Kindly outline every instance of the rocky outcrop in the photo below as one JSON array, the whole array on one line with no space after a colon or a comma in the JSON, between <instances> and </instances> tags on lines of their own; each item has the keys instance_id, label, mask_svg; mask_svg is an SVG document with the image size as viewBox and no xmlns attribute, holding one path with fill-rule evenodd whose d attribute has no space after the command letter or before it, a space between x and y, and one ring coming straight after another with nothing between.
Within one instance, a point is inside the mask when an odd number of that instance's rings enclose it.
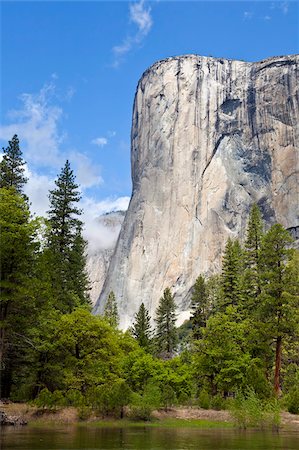
<instances>
[{"instance_id":1,"label":"rocky outcrop","mask_svg":"<svg viewBox=\"0 0 299 450\"><path fill-rule=\"evenodd\" d=\"M10 425L15 426L22 425L26 425L27 423L24 419L18 416L8 416L4 411L0 411L0 426L5 426Z\"/></svg>"},{"instance_id":2,"label":"rocky outcrop","mask_svg":"<svg viewBox=\"0 0 299 450\"><path fill-rule=\"evenodd\" d=\"M288 228L296 229L299 225L298 208L299 189L298 176L298 108L298 56L284 56L253 63L188 55L166 59L155 64L144 73L138 85L134 105L131 138L131 154L133 191L129 207L101 294L95 306L95 313L102 312L109 291L114 290L118 302L122 328L127 328L142 301L153 316L164 287L172 288L182 319L188 308L189 291L199 273L210 273L219 270L223 250L228 237L239 237L244 231L249 210L253 202L258 203L268 224L278 221Z\"/></svg>"},{"instance_id":3,"label":"rocky outcrop","mask_svg":"<svg viewBox=\"0 0 299 450\"><path fill-rule=\"evenodd\" d=\"M98 218L98 221L100 232L104 230L109 235L108 243L105 248L94 248L90 242L88 250L86 267L90 283L90 287L89 296L93 306L96 302L103 286L105 278L107 274L110 261L113 254L121 226L124 219L125 211L115 211L103 215Z\"/></svg>"}]
</instances>

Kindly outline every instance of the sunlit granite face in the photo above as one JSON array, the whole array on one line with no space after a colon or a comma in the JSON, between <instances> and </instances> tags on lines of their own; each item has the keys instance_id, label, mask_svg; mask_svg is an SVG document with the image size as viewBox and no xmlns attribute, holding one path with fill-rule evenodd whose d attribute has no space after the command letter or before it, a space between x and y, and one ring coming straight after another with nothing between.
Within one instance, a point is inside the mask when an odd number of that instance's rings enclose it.
<instances>
[{"instance_id":1,"label":"sunlit granite face","mask_svg":"<svg viewBox=\"0 0 299 450\"><path fill-rule=\"evenodd\" d=\"M288 228L299 227L298 200L299 196L298 169L299 116L298 111L298 56L284 56L253 63L188 55L157 62L144 73L138 85L134 105L131 139L131 151L133 191L131 200L101 294L94 309L95 314L101 312L110 290L114 291L117 298L122 328L129 326L142 301L153 316L164 289L170 286L179 309L181 322L188 314L189 292L199 273L215 273L220 267L221 257L227 238L240 236L244 231L250 207L254 201L259 204L268 225L276 221Z\"/></svg>"}]
</instances>

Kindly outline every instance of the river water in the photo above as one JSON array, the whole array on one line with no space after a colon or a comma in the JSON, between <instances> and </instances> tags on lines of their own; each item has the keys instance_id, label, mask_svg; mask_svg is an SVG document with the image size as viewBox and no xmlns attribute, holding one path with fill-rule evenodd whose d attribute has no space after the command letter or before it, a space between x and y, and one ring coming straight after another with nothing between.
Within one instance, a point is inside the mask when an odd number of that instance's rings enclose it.
<instances>
[{"instance_id":1,"label":"river water","mask_svg":"<svg viewBox=\"0 0 299 450\"><path fill-rule=\"evenodd\" d=\"M147 427L111 428L105 428L93 426L48 426L38 427L30 426L17 428L11 427L0 427L0 450L88 450L100 449L165 450L190 450L194 449L203 450L299 450L299 431L282 432L278 433L251 431L240 431L228 429L211 429L207 430L196 428L151 428Z\"/></svg>"}]
</instances>

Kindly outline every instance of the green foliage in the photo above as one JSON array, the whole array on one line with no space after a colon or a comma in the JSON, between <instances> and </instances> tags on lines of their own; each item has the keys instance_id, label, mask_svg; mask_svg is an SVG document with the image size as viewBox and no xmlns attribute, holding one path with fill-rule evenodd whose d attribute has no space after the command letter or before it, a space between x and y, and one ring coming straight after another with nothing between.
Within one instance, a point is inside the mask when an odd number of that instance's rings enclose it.
<instances>
[{"instance_id":1,"label":"green foliage","mask_svg":"<svg viewBox=\"0 0 299 450\"><path fill-rule=\"evenodd\" d=\"M130 417L135 420L140 420L147 421L151 420L153 410L158 408L161 404L161 390L155 385L150 383L146 385L142 394L133 394L132 401L130 408Z\"/></svg>"},{"instance_id":2,"label":"green foliage","mask_svg":"<svg viewBox=\"0 0 299 450\"><path fill-rule=\"evenodd\" d=\"M177 403L177 399L176 394L173 388L168 384L164 384L166 385L163 385L161 393L161 405L166 409L164 410L168 410L169 408Z\"/></svg>"},{"instance_id":3,"label":"green foliage","mask_svg":"<svg viewBox=\"0 0 299 450\"><path fill-rule=\"evenodd\" d=\"M206 326L206 322L208 318L209 311L209 307L208 298L205 279L201 274L197 279L194 286L192 291L191 304L191 312L192 310L191 318L193 337L194 339L198 339L201 337L201 333L200 329Z\"/></svg>"},{"instance_id":4,"label":"green foliage","mask_svg":"<svg viewBox=\"0 0 299 450\"><path fill-rule=\"evenodd\" d=\"M299 389L298 385L295 385L289 392L287 396L287 408L290 413L295 414L299 414Z\"/></svg>"},{"instance_id":5,"label":"green foliage","mask_svg":"<svg viewBox=\"0 0 299 450\"><path fill-rule=\"evenodd\" d=\"M108 296L108 298L105 307L104 313L104 317L110 325L111 326L115 328L118 326L119 322L119 318L117 305L116 301L115 294L111 291Z\"/></svg>"},{"instance_id":6,"label":"green foliage","mask_svg":"<svg viewBox=\"0 0 299 450\"><path fill-rule=\"evenodd\" d=\"M22 158L22 153L19 147L19 140L17 136L18 135L14 135L11 141L9 141L7 149L3 148L3 157L0 163L0 188L14 188L18 193L22 193L23 187L27 180L27 179L24 175L24 167L25 163Z\"/></svg>"},{"instance_id":7,"label":"green foliage","mask_svg":"<svg viewBox=\"0 0 299 450\"><path fill-rule=\"evenodd\" d=\"M149 352L151 345L151 338L152 332L150 322L150 318L148 310L145 307L143 302L138 311L135 315L135 320L132 327L132 333L135 338L140 346Z\"/></svg>"},{"instance_id":8,"label":"green foliage","mask_svg":"<svg viewBox=\"0 0 299 450\"><path fill-rule=\"evenodd\" d=\"M226 309L226 313L217 313L208 320L207 325L203 332L203 339L197 342L195 348L193 368L195 373L200 377L199 380L203 379L210 384L211 393L216 394L218 390L231 391L247 385L247 370L253 362L250 354L246 347L246 336L248 323L234 320L237 315L234 307L231 306Z\"/></svg>"},{"instance_id":9,"label":"green foliage","mask_svg":"<svg viewBox=\"0 0 299 450\"><path fill-rule=\"evenodd\" d=\"M248 389L244 394L239 392L236 398L232 404L231 413L238 427L245 429L249 427L262 428L266 426L270 426L278 428L280 424L280 408L279 403L275 400L265 403L260 399L252 389Z\"/></svg>"},{"instance_id":10,"label":"green foliage","mask_svg":"<svg viewBox=\"0 0 299 450\"><path fill-rule=\"evenodd\" d=\"M210 408L210 404L211 400L210 396L208 392L204 387L200 392L198 398L198 404L201 408L205 409L209 409Z\"/></svg>"},{"instance_id":11,"label":"green foliage","mask_svg":"<svg viewBox=\"0 0 299 450\"><path fill-rule=\"evenodd\" d=\"M245 269L243 277L244 288L244 292L246 299L246 308L250 310L253 308L261 291L259 271L260 265L260 251L263 232L263 225L260 211L257 205L254 204L251 210L248 222L245 245L245 251L244 255L245 259Z\"/></svg>"},{"instance_id":12,"label":"green foliage","mask_svg":"<svg viewBox=\"0 0 299 450\"><path fill-rule=\"evenodd\" d=\"M211 409L218 410L226 409L225 408L225 400L222 395L218 393L219 394L214 395L211 399L210 405Z\"/></svg>"},{"instance_id":13,"label":"green foliage","mask_svg":"<svg viewBox=\"0 0 299 450\"><path fill-rule=\"evenodd\" d=\"M78 203L81 198L69 161L67 161L55 182L56 188L50 191L49 200L50 200L49 221L49 229L47 239L47 248L45 252L49 276L52 284L53 294L55 301L55 306L64 313L73 311L77 306L89 304L88 291L88 280L86 270L86 257L85 253L86 247L86 243L82 236L82 223L78 218L82 212L78 207Z\"/></svg>"},{"instance_id":14,"label":"green foliage","mask_svg":"<svg viewBox=\"0 0 299 450\"><path fill-rule=\"evenodd\" d=\"M161 297L159 303L156 313L156 320L155 318L156 326L156 342L157 352L161 357L166 358L172 357L176 349L177 345L177 332L175 322L176 324L176 306L173 297L169 288L166 288L164 291L163 297Z\"/></svg>"},{"instance_id":15,"label":"green foliage","mask_svg":"<svg viewBox=\"0 0 299 450\"><path fill-rule=\"evenodd\" d=\"M0 227L1 231L0 242L1 251L0 266L0 287L1 291L0 306L0 396L9 397L13 383L13 375L17 366L25 363L27 355L26 350L30 344L29 331L35 319L35 299L33 293L33 288L37 284L36 271L36 262L38 247L36 240L36 223L30 219L29 207L26 199L13 188L0 188Z\"/></svg>"},{"instance_id":16,"label":"green foliage","mask_svg":"<svg viewBox=\"0 0 299 450\"><path fill-rule=\"evenodd\" d=\"M238 240L233 241L229 238L227 242L223 258L222 267L221 283L222 287L222 297L218 309L223 312L227 306L237 306L239 307L242 302L242 276L244 264L244 257L242 249Z\"/></svg>"}]
</instances>

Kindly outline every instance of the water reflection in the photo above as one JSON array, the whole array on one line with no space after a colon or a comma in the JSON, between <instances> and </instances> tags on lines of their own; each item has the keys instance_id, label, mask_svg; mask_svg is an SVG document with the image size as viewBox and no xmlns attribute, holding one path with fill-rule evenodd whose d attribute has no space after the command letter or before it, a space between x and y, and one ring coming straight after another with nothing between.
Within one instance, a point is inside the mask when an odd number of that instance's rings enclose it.
<instances>
[{"instance_id":1,"label":"water reflection","mask_svg":"<svg viewBox=\"0 0 299 450\"><path fill-rule=\"evenodd\" d=\"M101 428L94 426L50 426L44 427L26 427L18 428L8 427L0 429L0 446L1 450L87 450L103 449L140 450L168 450L172 449L179 450L219 450L299 450L299 432L292 432L268 433L249 431L243 432L234 430L220 429L203 430L196 428L150 428L146 427L130 428Z\"/></svg>"}]
</instances>

